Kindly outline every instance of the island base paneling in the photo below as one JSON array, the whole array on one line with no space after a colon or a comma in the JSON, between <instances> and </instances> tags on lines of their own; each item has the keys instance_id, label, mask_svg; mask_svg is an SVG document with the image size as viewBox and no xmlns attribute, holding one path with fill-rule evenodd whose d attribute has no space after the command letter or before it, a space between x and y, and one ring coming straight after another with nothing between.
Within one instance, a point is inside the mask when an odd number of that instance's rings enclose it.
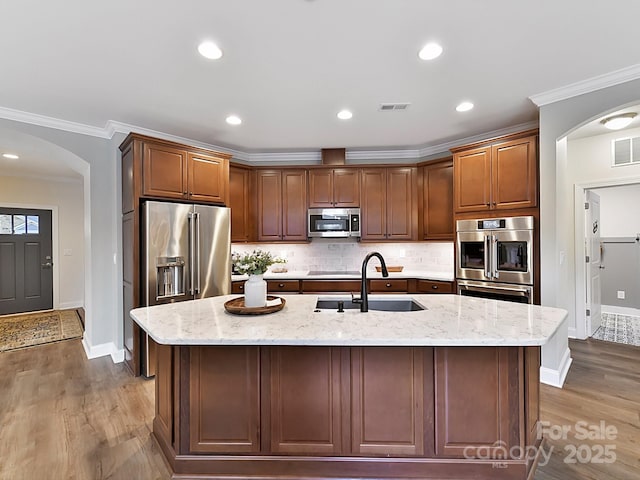
<instances>
[{"instance_id":1,"label":"island base paneling","mask_svg":"<svg viewBox=\"0 0 640 480\"><path fill-rule=\"evenodd\" d=\"M347 478L378 479L471 479L526 480L533 470L541 441L534 434L538 420L538 375L539 347L472 347L218 346L160 346L156 379L156 415L153 432L176 479L324 479Z\"/></svg>"}]
</instances>

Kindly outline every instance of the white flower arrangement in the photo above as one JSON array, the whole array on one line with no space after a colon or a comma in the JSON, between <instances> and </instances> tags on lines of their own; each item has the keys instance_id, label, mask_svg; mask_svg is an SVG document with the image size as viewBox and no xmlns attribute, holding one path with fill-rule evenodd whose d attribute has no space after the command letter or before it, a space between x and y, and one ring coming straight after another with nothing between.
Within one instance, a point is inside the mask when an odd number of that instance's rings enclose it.
<instances>
[{"instance_id":1,"label":"white flower arrangement","mask_svg":"<svg viewBox=\"0 0 640 480\"><path fill-rule=\"evenodd\" d=\"M285 260L275 257L269 252L257 249L250 253L241 254L237 253L232 253L232 263L236 271L241 274L257 275L264 274L270 265L277 263L285 263Z\"/></svg>"}]
</instances>

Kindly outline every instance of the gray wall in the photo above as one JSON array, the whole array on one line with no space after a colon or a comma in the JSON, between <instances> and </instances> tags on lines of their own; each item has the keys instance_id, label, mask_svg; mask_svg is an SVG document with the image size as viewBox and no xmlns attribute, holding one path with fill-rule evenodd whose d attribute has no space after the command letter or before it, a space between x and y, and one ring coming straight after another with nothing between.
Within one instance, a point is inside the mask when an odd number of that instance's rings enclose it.
<instances>
[{"instance_id":1,"label":"gray wall","mask_svg":"<svg viewBox=\"0 0 640 480\"><path fill-rule=\"evenodd\" d=\"M601 281L601 299L603 305L633 308L640 309L640 242L636 241L636 237L603 237L601 241L603 246ZM617 298L617 291L625 291L625 299Z\"/></svg>"},{"instance_id":2,"label":"gray wall","mask_svg":"<svg viewBox=\"0 0 640 480\"><path fill-rule=\"evenodd\" d=\"M110 348L122 348L122 331L119 306L121 302L120 284L117 284L119 259L117 243L119 215L115 161L118 157L114 141L96 137L2 119L0 119L0 129L26 134L51 143L55 147L66 151L70 163L84 164L85 174L84 192L85 196L85 250L87 254L85 260L85 294L86 324L85 341L90 349L94 348L101 353L111 353Z\"/></svg>"},{"instance_id":3,"label":"gray wall","mask_svg":"<svg viewBox=\"0 0 640 480\"><path fill-rule=\"evenodd\" d=\"M576 288L584 288L576 283L574 215L572 205L567 206L556 198L564 198L566 190L574 187L566 181L567 164L566 142L556 143L571 131L589 121L626 106L640 103L640 79L620 84L540 107L540 192L541 224L541 283L542 305L557 306L568 310L570 326L576 327Z\"/></svg>"}]
</instances>

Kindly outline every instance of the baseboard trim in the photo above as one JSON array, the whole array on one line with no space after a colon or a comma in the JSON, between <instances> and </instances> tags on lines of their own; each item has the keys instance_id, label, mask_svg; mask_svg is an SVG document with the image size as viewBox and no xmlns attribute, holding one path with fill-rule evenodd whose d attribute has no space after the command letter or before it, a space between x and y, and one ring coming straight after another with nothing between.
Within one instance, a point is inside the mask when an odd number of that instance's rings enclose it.
<instances>
[{"instance_id":1,"label":"baseboard trim","mask_svg":"<svg viewBox=\"0 0 640 480\"><path fill-rule=\"evenodd\" d=\"M640 309L630 307L616 306L606 305L602 305L601 308L602 313L608 313L624 315L635 316L640 316Z\"/></svg>"},{"instance_id":2,"label":"baseboard trim","mask_svg":"<svg viewBox=\"0 0 640 480\"><path fill-rule=\"evenodd\" d=\"M120 363L124 361L124 349L118 349L113 342L96 345L90 345L87 341L85 336L82 341L83 348L88 359L92 359L110 355L114 363Z\"/></svg>"},{"instance_id":3,"label":"baseboard trim","mask_svg":"<svg viewBox=\"0 0 640 480\"><path fill-rule=\"evenodd\" d=\"M559 369L557 370L546 367L540 367L540 382L558 388L562 388L572 362L569 348L567 348L559 365Z\"/></svg>"},{"instance_id":4,"label":"baseboard trim","mask_svg":"<svg viewBox=\"0 0 640 480\"><path fill-rule=\"evenodd\" d=\"M58 310L77 309L85 306L83 301L74 301L72 302L62 302L58 304L57 308Z\"/></svg>"},{"instance_id":5,"label":"baseboard trim","mask_svg":"<svg viewBox=\"0 0 640 480\"><path fill-rule=\"evenodd\" d=\"M574 327L569 327L568 330L568 336L569 338L576 339L577 337L577 329Z\"/></svg>"}]
</instances>

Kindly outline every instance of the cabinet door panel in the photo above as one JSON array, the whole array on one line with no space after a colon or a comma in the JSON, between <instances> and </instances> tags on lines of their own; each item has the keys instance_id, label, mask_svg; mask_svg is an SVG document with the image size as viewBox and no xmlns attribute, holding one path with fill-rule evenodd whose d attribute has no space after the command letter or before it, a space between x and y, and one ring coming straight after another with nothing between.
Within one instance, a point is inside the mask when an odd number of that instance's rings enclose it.
<instances>
[{"instance_id":1,"label":"cabinet door panel","mask_svg":"<svg viewBox=\"0 0 640 480\"><path fill-rule=\"evenodd\" d=\"M352 450L354 454L375 455L423 455L424 451L424 365L423 348L399 347L368 347L351 349L351 397Z\"/></svg>"},{"instance_id":2,"label":"cabinet door panel","mask_svg":"<svg viewBox=\"0 0 640 480\"><path fill-rule=\"evenodd\" d=\"M189 411L190 451L202 453L247 453L260 451L259 426L260 410L259 347L190 347L190 388Z\"/></svg>"},{"instance_id":3,"label":"cabinet door panel","mask_svg":"<svg viewBox=\"0 0 640 480\"><path fill-rule=\"evenodd\" d=\"M453 163L449 161L431 166L425 166L423 170L423 240L453 240L454 232L453 209Z\"/></svg>"},{"instance_id":4,"label":"cabinet door panel","mask_svg":"<svg viewBox=\"0 0 640 480\"><path fill-rule=\"evenodd\" d=\"M334 206L342 208L351 207L358 207L360 204L360 173L359 169L334 169L333 178L333 198Z\"/></svg>"},{"instance_id":5,"label":"cabinet door panel","mask_svg":"<svg viewBox=\"0 0 640 480\"><path fill-rule=\"evenodd\" d=\"M282 200L281 177L280 171L270 171L260 171L256 172L258 201L257 200L258 214L258 240L263 241L276 241L281 239L282 235Z\"/></svg>"},{"instance_id":6,"label":"cabinet door panel","mask_svg":"<svg viewBox=\"0 0 640 480\"><path fill-rule=\"evenodd\" d=\"M454 179L455 183L454 194L454 203L456 212L490 210L490 184L491 152L490 148L480 148L458 153L454 157Z\"/></svg>"},{"instance_id":7,"label":"cabinet door panel","mask_svg":"<svg viewBox=\"0 0 640 480\"><path fill-rule=\"evenodd\" d=\"M492 147L492 206L497 209L503 209L535 207L537 203L537 158L535 137L508 142Z\"/></svg>"},{"instance_id":8,"label":"cabinet door panel","mask_svg":"<svg viewBox=\"0 0 640 480\"><path fill-rule=\"evenodd\" d=\"M271 451L277 453L320 454L341 454L341 372L340 355L341 349L332 347L276 347L271 350L271 378L270 382L271 394Z\"/></svg>"},{"instance_id":9,"label":"cabinet door panel","mask_svg":"<svg viewBox=\"0 0 640 480\"><path fill-rule=\"evenodd\" d=\"M309 208L326 208L333 207L333 175L331 169L309 170Z\"/></svg>"},{"instance_id":10,"label":"cabinet door panel","mask_svg":"<svg viewBox=\"0 0 640 480\"><path fill-rule=\"evenodd\" d=\"M415 189L415 168L389 168L387 171L387 206L386 220L387 228L387 238L397 240L410 240L414 238L414 229L416 225L417 217L417 212L413 200L413 193Z\"/></svg>"},{"instance_id":11,"label":"cabinet door panel","mask_svg":"<svg viewBox=\"0 0 640 480\"><path fill-rule=\"evenodd\" d=\"M510 354L514 352L517 358L517 348L482 347L472 348L440 347L435 350L436 394L436 455L440 457L463 458L470 455L474 456L487 455L487 448L494 456L499 455L500 451L491 449L501 445L508 449L519 442L510 436L514 424L516 437L519 424L517 406L518 381L509 368ZM509 394L510 390L516 393L516 406L513 412Z\"/></svg>"},{"instance_id":12,"label":"cabinet door panel","mask_svg":"<svg viewBox=\"0 0 640 480\"><path fill-rule=\"evenodd\" d=\"M178 149L167 146L146 143L144 146L143 161L143 195L160 197L181 199L185 198L187 183L187 151Z\"/></svg>"},{"instance_id":13,"label":"cabinet door panel","mask_svg":"<svg viewBox=\"0 0 640 480\"><path fill-rule=\"evenodd\" d=\"M307 240L307 226L306 221L307 215L306 196L307 198L306 181L306 170L284 170L282 174L282 204L283 208L282 217L283 224L282 229L282 239L292 241Z\"/></svg>"},{"instance_id":14,"label":"cabinet door panel","mask_svg":"<svg viewBox=\"0 0 640 480\"><path fill-rule=\"evenodd\" d=\"M229 170L229 200L228 205L231 209L231 242L245 242L250 240L250 200L249 196L250 186L250 170L231 166Z\"/></svg>"},{"instance_id":15,"label":"cabinet door panel","mask_svg":"<svg viewBox=\"0 0 640 480\"><path fill-rule=\"evenodd\" d=\"M386 173L384 168L373 168L371 169L363 169L362 174L361 230L361 235L363 240L382 240L386 238Z\"/></svg>"},{"instance_id":16,"label":"cabinet door panel","mask_svg":"<svg viewBox=\"0 0 640 480\"><path fill-rule=\"evenodd\" d=\"M228 160L203 154L190 154L188 164L188 194L190 199L196 202L207 202L221 204L226 204L227 200L227 186L229 179Z\"/></svg>"}]
</instances>

